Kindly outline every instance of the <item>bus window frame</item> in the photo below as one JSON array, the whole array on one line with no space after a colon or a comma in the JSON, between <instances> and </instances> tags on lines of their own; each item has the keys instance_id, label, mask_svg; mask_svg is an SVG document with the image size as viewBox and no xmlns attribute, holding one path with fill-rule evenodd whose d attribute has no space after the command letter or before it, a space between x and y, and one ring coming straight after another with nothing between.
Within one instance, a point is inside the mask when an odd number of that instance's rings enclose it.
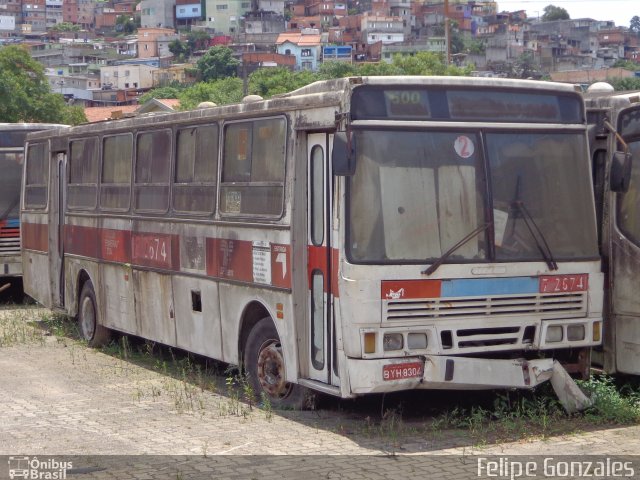
<instances>
[{"instance_id":1,"label":"bus window frame","mask_svg":"<svg viewBox=\"0 0 640 480\"><path fill-rule=\"evenodd\" d=\"M101 212L109 212L126 213L131 210L133 193L134 161L135 137L134 132L129 132L125 131L106 134L101 136L100 147L99 181L98 202L98 207ZM131 152L129 166L130 175L129 184L129 198L127 208L116 208L106 207L102 205L102 189L103 185L109 186L118 185L125 185L123 184L114 184L110 183L106 184L103 182L104 154L105 153L104 144L105 140L109 138L119 137L117 136L129 136L131 140Z\"/></svg>"},{"instance_id":2,"label":"bus window frame","mask_svg":"<svg viewBox=\"0 0 640 480\"><path fill-rule=\"evenodd\" d=\"M66 173L66 184L65 191L66 189L67 200L65 203L66 211L92 212L98 210L98 202L100 181L102 153L101 135L88 135L86 136L70 138L68 142L68 153ZM71 163L73 147L73 143L79 141L90 141L95 140L97 144L95 156L96 180L96 184L88 183L71 183ZM95 186L94 195L94 202L93 206L71 206L69 202L70 192L70 187L75 187L77 186Z\"/></svg>"},{"instance_id":3,"label":"bus window frame","mask_svg":"<svg viewBox=\"0 0 640 480\"><path fill-rule=\"evenodd\" d=\"M173 215L188 218L192 217L205 218L211 218L215 216L218 209L219 188L221 176L221 170L222 164L221 157L222 133L223 129L220 122L214 121L213 122L182 125L177 126L174 131L174 137L172 169L170 180L170 210ZM213 182L192 182L190 183L178 182L176 178L178 171L178 147L179 143L178 139L181 131L192 129L197 129L215 126L217 129L217 148L215 161L216 167L215 178ZM174 205L176 188L182 186L211 187L215 190L213 199L214 203L212 211L208 211L180 210ZM194 171L195 169L195 159L194 161Z\"/></svg>"},{"instance_id":4,"label":"bus window frame","mask_svg":"<svg viewBox=\"0 0 640 480\"><path fill-rule=\"evenodd\" d=\"M26 211L43 212L47 212L49 205L49 186L51 174L50 162L48 157L49 149L49 145L47 140L32 142L28 142L25 153L23 177L24 195L22 209ZM29 151L34 146L38 146L43 145L43 169L45 172L44 184L31 184L31 186L44 187L45 191L44 199L45 198L44 205L36 205L27 203L27 199L28 175L27 171L29 164Z\"/></svg>"},{"instance_id":5,"label":"bus window frame","mask_svg":"<svg viewBox=\"0 0 640 480\"><path fill-rule=\"evenodd\" d=\"M216 207L218 214L221 219L243 221L249 219L253 219L275 221L281 220L286 215L287 176L289 172L288 166L290 151L289 142L291 138L290 128L291 122L289 115L286 114L261 116L222 122L220 130L219 159L218 181ZM226 131L227 126L235 124L248 123L254 124L260 121L277 119L284 120L284 152L283 159L284 165L283 178L282 182L223 182L225 162ZM223 187L230 187L228 186L246 187L257 186L262 187L277 186L282 188L282 195L280 201L280 212L276 214L234 213L230 213L224 212L221 208L221 204L223 192ZM253 155L252 149L250 154Z\"/></svg>"},{"instance_id":6,"label":"bus window frame","mask_svg":"<svg viewBox=\"0 0 640 480\"><path fill-rule=\"evenodd\" d=\"M159 128L152 128L134 131L134 142L132 156L132 197L130 203L130 209L133 213L140 214L145 214L166 215L170 211L172 200L171 182L175 164L174 149L173 144L175 140L175 129L170 126L163 126ZM142 183L138 183L136 176L139 158L138 151L139 140L142 135L156 133L159 132L169 132L169 138L170 144L168 150L169 154L168 165L168 176L166 184ZM166 206L162 209L149 209L136 207L136 187L146 187L150 186L166 186L167 190L167 201Z\"/></svg>"}]
</instances>

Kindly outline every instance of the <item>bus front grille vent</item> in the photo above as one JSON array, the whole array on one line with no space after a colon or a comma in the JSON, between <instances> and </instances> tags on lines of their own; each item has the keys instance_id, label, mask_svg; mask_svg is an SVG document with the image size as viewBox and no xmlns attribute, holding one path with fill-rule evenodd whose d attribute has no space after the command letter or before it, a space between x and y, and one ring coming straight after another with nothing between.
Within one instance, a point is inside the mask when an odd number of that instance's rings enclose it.
<instances>
[{"instance_id":1,"label":"bus front grille vent","mask_svg":"<svg viewBox=\"0 0 640 480\"><path fill-rule=\"evenodd\" d=\"M587 299L586 292L572 292L561 294L540 294L509 296L474 297L458 298L442 298L418 300L399 300L383 301L384 307L383 318L391 322L429 320L440 318L461 318L509 315L534 315L538 317L578 317L586 315L586 309Z\"/></svg>"}]
</instances>

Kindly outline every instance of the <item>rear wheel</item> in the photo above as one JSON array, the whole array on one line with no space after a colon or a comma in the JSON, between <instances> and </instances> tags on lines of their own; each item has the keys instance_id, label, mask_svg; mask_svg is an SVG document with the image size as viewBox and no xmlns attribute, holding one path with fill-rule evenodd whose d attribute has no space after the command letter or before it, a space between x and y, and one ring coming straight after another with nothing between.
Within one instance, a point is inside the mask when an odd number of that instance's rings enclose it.
<instances>
[{"instance_id":1,"label":"rear wheel","mask_svg":"<svg viewBox=\"0 0 640 480\"><path fill-rule=\"evenodd\" d=\"M82 289L79 302L78 317L80 332L82 337L90 347L99 347L107 344L111 338L110 330L101 325L100 322L95 294L93 286L89 279L84 285Z\"/></svg>"},{"instance_id":2,"label":"rear wheel","mask_svg":"<svg viewBox=\"0 0 640 480\"><path fill-rule=\"evenodd\" d=\"M266 399L274 408L312 409L315 405L315 396L309 389L285 380L285 364L280 341L271 317L265 317L254 326L250 333L245 346L244 357L245 367L254 393L259 400Z\"/></svg>"}]
</instances>

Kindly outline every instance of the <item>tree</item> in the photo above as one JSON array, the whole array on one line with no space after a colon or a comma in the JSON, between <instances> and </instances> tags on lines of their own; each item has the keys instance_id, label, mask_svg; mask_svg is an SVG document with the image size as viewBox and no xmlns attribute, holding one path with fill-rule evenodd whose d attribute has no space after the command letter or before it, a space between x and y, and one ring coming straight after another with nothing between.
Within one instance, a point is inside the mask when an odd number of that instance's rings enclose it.
<instances>
[{"instance_id":1,"label":"tree","mask_svg":"<svg viewBox=\"0 0 640 480\"><path fill-rule=\"evenodd\" d=\"M631 17L630 24L630 30L640 36L640 16L636 16Z\"/></svg>"},{"instance_id":2,"label":"tree","mask_svg":"<svg viewBox=\"0 0 640 480\"><path fill-rule=\"evenodd\" d=\"M566 9L552 5L549 5L543 8L544 13L541 19L544 22L559 20L566 20L571 19Z\"/></svg>"},{"instance_id":3,"label":"tree","mask_svg":"<svg viewBox=\"0 0 640 480\"><path fill-rule=\"evenodd\" d=\"M277 94L286 93L299 88L315 81L319 79L318 74L307 70L303 70L298 72L293 72L287 68L283 67L277 67L273 68L266 68L258 69L250 75L249 82L249 89L251 93L267 98Z\"/></svg>"},{"instance_id":4,"label":"tree","mask_svg":"<svg viewBox=\"0 0 640 480\"><path fill-rule=\"evenodd\" d=\"M67 108L61 95L52 93L45 76L43 66L31 58L27 49L22 46L13 45L0 48L0 106L0 122L41 122L62 123L65 109Z\"/></svg>"},{"instance_id":5,"label":"tree","mask_svg":"<svg viewBox=\"0 0 640 480\"><path fill-rule=\"evenodd\" d=\"M510 77L515 78L521 78L523 79L539 77L540 76L536 65L534 56L532 52L526 51L518 57L514 63L511 68Z\"/></svg>"},{"instance_id":6,"label":"tree","mask_svg":"<svg viewBox=\"0 0 640 480\"><path fill-rule=\"evenodd\" d=\"M62 113L62 123L68 125L78 125L83 123L87 123L87 119L83 107L79 106L65 106Z\"/></svg>"},{"instance_id":7,"label":"tree","mask_svg":"<svg viewBox=\"0 0 640 480\"><path fill-rule=\"evenodd\" d=\"M210 101L220 105L240 102L243 97L243 87L242 80L238 78L224 78L216 81L208 82L201 82L197 83L191 87L187 88L178 95L180 102L180 110L188 110L196 108L200 102Z\"/></svg>"},{"instance_id":8,"label":"tree","mask_svg":"<svg viewBox=\"0 0 640 480\"><path fill-rule=\"evenodd\" d=\"M206 82L219 79L236 76L238 66L240 62L232 56L232 50L224 46L216 46L209 49L205 55L197 61L196 67L200 75L201 80Z\"/></svg>"},{"instance_id":9,"label":"tree","mask_svg":"<svg viewBox=\"0 0 640 480\"><path fill-rule=\"evenodd\" d=\"M192 31L187 35L187 44L189 55L190 55L199 50L204 50L209 47L210 37L208 33L204 31L200 30Z\"/></svg>"},{"instance_id":10,"label":"tree","mask_svg":"<svg viewBox=\"0 0 640 480\"><path fill-rule=\"evenodd\" d=\"M127 35L133 34L138 26L134 18L128 15L121 15L116 18L116 31L120 31Z\"/></svg>"},{"instance_id":11,"label":"tree","mask_svg":"<svg viewBox=\"0 0 640 480\"><path fill-rule=\"evenodd\" d=\"M174 99L179 97L179 94L186 88L170 85L169 86L161 87L153 89L140 96L138 100L139 104L143 104L150 100L154 98L161 99Z\"/></svg>"},{"instance_id":12,"label":"tree","mask_svg":"<svg viewBox=\"0 0 640 480\"><path fill-rule=\"evenodd\" d=\"M168 44L168 48L174 57L176 61L181 62L185 62L190 54L189 49L187 43L183 42L179 39L175 39Z\"/></svg>"}]
</instances>

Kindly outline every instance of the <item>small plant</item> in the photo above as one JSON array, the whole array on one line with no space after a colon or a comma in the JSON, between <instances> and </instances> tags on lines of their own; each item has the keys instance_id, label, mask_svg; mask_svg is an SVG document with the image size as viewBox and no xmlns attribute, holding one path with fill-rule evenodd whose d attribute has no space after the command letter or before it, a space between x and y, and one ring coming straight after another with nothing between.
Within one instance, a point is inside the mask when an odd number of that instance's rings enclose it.
<instances>
[{"instance_id":1,"label":"small plant","mask_svg":"<svg viewBox=\"0 0 640 480\"><path fill-rule=\"evenodd\" d=\"M629 385L624 386L620 389L617 388L613 378L605 375L594 375L588 380L580 382L580 386L590 395L594 403L585 413L586 417L597 423L631 424L640 422L640 391Z\"/></svg>"}]
</instances>

